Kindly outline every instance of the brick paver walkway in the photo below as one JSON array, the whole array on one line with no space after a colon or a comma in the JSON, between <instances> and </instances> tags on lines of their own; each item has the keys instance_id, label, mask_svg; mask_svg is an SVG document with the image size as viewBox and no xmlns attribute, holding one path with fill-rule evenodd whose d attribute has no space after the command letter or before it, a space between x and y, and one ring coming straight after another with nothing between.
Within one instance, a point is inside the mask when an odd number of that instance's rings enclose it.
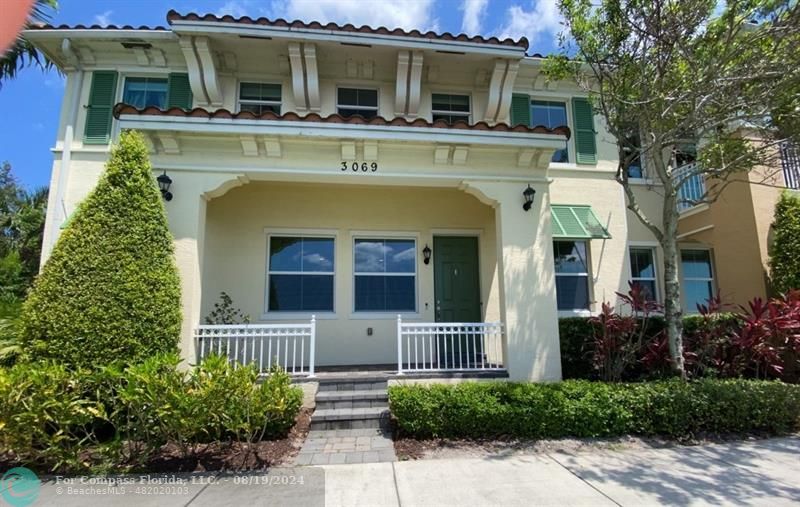
<instances>
[{"instance_id":1,"label":"brick paver walkway","mask_svg":"<svg viewBox=\"0 0 800 507\"><path fill-rule=\"evenodd\" d=\"M295 459L294 465L322 465L387 462L392 462L397 460L390 434L384 430L375 428L365 429L311 430L300 452Z\"/></svg>"}]
</instances>

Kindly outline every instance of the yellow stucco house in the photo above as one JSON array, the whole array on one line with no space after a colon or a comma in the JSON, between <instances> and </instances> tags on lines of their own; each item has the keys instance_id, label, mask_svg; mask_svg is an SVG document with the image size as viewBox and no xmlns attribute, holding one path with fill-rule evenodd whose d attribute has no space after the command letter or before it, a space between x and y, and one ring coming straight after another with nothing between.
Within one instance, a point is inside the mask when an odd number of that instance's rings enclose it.
<instances>
[{"instance_id":1,"label":"yellow stucco house","mask_svg":"<svg viewBox=\"0 0 800 507\"><path fill-rule=\"evenodd\" d=\"M383 365L403 373L496 371L518 380L560 380L558 317L591 314L634 279L660 297L661 251L649 231L627 212L623 191L614 178L617 167L616 144L577 87L567 82L547 82L541 72L542 56L528 53L528 41L275 20L168 13L168 27L40 26L25 33L68 76L54 155L44 257L50 252L66 219L97 182L113 142L122 129L138 129L148 138L155 175L161 178L182 281L183 322L181 352L190 363L215 350L266 369L276 357L291 373L312 375L323 367ZM252 322L208 327L202 322L224 290ZM641 174L632 174L641 205L658 218L662 205L657 186ZM687 253L687 267L712 277L711 259Z\"/></svg>"}]
</instances>

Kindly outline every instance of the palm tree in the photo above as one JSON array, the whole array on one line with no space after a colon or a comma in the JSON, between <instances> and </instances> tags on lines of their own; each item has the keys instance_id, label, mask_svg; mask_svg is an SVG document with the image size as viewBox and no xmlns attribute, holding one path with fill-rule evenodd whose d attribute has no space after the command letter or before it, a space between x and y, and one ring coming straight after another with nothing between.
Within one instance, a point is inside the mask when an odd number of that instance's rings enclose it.
<instances>
[{"instance_id":1,"label":"palm tree","mask_svg":"<svg viewBox=\"0 0 800 507\"><path fill-rule=\"evenodd\" d=\"M20 69L28 65L34 64L44 70L49 69L52 65L45 55L38 51L33 44L20 33L16 41L0 58L0 84L4 80L13 78ZM26 27L36 23L47 22L58 6L57 0L36 0L27 19Z\"/></svg>"}]
</instances>

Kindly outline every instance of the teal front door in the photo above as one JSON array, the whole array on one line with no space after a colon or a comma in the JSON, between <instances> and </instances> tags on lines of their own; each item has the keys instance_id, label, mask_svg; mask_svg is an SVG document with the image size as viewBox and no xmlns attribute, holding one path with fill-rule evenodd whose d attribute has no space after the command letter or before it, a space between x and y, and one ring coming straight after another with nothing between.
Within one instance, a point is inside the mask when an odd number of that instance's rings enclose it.
<instances>
[{"instance_id":1,"label":"teal front door","mask_svg":"<svg viewBox=\"0 0 800 507\"><path fill-rule=\"evenodd\" d=\"M435 295L435 318L437 322L481 322L481 312L479 278L478 243L477 237L437 236L434 240L433 248Z\"/></svg>"}]
</instances>

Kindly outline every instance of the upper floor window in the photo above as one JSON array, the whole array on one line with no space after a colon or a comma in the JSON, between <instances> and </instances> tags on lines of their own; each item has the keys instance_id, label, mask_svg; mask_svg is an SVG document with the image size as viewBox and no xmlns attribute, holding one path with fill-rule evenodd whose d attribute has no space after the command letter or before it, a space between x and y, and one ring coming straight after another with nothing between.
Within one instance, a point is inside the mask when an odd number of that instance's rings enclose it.
<instances>
[{"instance_id":1,"label":"upper floor window","mask_svg":"<svg viewBox=\"0 0 800 507\"><path fill-rule=\"evenodd\" d=\"M645 177L641 154L641 143L639 135L634 135L627 139L629 144L625 149L626 153L628 156L633 152L634 157L630 162L627 170L629 179L640 179Z\"/></svg>"},{"instance_id":2,"label":"upper floor window","mask_svg":"<svg viewBox=\"0 0 800 507\"><path fill-rule=\"evenodd\" d=\"M432 121L443 120L450 124L460 120L469 123L470 117L470 97L467 95L441 94L435 93L432 96Z\"/></svg>"},{"instance_id":3,"label":"upper floor window","mask_svg":"<svg viewBox=\"0 0 800 507\"><path fill-rule=\"evenodd\" d=\"M135 77L127 77L124 82L123 97L123 102L141 109L147 107L154 106L164 110L167 105L167 89L168 91L167 79L163 78Z\"/></svg>"},{"instance_id":4,"label":"upper floor window","mask_svg":"<svg viewBox=\"0 0 800 507\"><path fill-rule=\"evenodd\" d=\"M240 82L239 101L239 111L248 111L259 115L267 111L277 114L281 114L281 84L258 83Z\"/></svg>"},{"instance_id":5,"label":"upper floor window","mask_svg":"<svg viewBox=\"0 0 800 507\"><path fill-rule=\"evenodd\" d=\"M376 117L378 112L378 93L376 89L337 88L337 111L340 116L348 117L358 115L368 119Z\"/></svg>"},{"instance_id":6,"label":"upper floor window","mask_svg":"<svg viewBox=\"0 0 800 507\"><path fill-rule=\"evenodd\" d=\"M541 125L550 128L555 128L561 126L568 126L567 104L563 102L545 101L535 100L531 102L531 125L536 126ZM560 162L564 163L569 162L569 157L567 148L555 151L551 160L553 162Z\"/></svg>"}]
</instances>

